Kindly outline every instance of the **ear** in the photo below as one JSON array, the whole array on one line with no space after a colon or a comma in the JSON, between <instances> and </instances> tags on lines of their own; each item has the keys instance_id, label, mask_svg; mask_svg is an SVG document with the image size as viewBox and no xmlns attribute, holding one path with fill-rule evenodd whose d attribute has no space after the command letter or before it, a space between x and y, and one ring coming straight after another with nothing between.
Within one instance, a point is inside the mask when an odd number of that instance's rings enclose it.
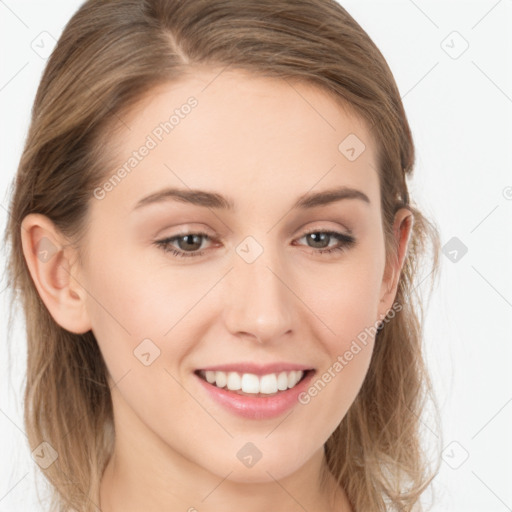
<instances>
[{"instance_id":1,"label":"ear","mask_svg":"<svg viewBox=\"0 0 512 512\"><path fill-rule=\"evenodd\" d=\"M396 295L401 272L405 261L412 232L414 223L414 217L412 212L406 208L402 208L396 213L393 227L394 239L397 249L396 258L394 254L387 266L385 271L381 289L381 296L379 306L379 320L383 320L393 305Z\"/></svg>"},{"instance_id":2,"label":"ear","mask_svg":"<svg viewBox=\"0 0 512 512\"><path fill-rule=\"evenodd\" d=\"M73 264L73 258L76 254L65 238L48 217L40 214L28 214L21 223L21 234L23 253L33 281L40 296L54 320L63 328L75 334L81 334L90 330L91 326L85 306L86 293L75 277L76 271Z\"/></svg>"}]
</instances>

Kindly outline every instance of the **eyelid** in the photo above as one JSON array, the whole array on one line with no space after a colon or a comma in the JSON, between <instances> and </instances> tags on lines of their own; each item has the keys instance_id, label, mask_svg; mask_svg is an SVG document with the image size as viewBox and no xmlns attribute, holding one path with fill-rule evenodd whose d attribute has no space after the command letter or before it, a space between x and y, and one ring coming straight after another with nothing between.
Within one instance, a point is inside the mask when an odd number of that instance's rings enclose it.
<instances>
[{"instance_id":1,"label":"eyelid","mask_svg":"<svg viewBox=\"0 0 512 512\"><path fill-rule=\"evenodd\" d=\"M202 233L209 236L211 238L217 238L217 233L215 231L201 223L199 223L199 227L193 227L194 222L189 222L191 223L178 224L178 232L163 236L162 237L161 232L166 232L171 229L171 230L177 226L167 226L166 228L158 230L158 231L154 237L155 239L160 238L170 238L182 236L192 234L197 234Z\"/></svg>"},{"instance_id":2,"label":"eyelid","mask_svg":"<svg viewBox=\"0 0 512 512\"><path fill-rule=\"evenodd\" d=\"M307 228L305 231L301 229L302 236L313 233L321 232L330 233L334 233L342 235L349 237L353 237L353 233L351 229L345 227L341 228L337 227L336 228L332 228L325 226L314 226L311 228Z\"/></svg>"},{"instance_id":3,"label":"eyelid","mask_svg":"<svg viewBox=\"0 0 512 512\"><path fill-rule=\"evenodd\" d=\"M330 221L330 222L338 225L332 227L324 225L326 221L315 221L312 223L307 223L300 226L297 231L298 233L309 234L315 232L335 232L349 236L354 236L353 230L346 225L339 222ZM310 225L308 224L312 224L312 228L304 228L304 226Z\"/></svg>"}]
</instances>

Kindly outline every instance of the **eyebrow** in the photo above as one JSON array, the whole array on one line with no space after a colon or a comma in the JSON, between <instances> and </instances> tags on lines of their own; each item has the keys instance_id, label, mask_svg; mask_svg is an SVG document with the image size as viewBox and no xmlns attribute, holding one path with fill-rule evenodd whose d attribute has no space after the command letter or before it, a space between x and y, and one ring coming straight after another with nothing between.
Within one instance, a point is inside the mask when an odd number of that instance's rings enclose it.
<instances>
[{"instance_id":1,"label":"eyebrow","mask_svg":"<svg viewBox=\"0 0 512 512\"><path fill-rule=\"evenodd\" d=\"M166 188L149 195L139 200L133 210L136 210L147 205L172 200L209 208L228 210L233 211L235 207L234 201L218 193L194 189ZM367 195L356 189L344 186L313 193L307 193L299 197L291 209L299 209L303 210L326 205L342 200L351 199L358 199L370 204L370 200Z\"/></svg>"}]
</instances>

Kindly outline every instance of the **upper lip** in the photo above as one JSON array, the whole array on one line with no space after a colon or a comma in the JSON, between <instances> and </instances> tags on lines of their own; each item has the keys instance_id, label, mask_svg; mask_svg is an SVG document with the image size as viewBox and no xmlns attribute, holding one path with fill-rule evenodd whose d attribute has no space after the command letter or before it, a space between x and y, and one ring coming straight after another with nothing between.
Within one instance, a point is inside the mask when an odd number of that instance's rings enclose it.
<instances>
[{"instance_id":1,"label":"upper lip","mask_svg":"<svg viewBox=\"0 0 512 512\"><path fill-rule=\"evenodd\" d=\"M253 362L240 362L238 363L222 364L199 368L197 371L219 371L230 372L249 373L257 375L263 375L275 373L294 371L305 371L314 369L311 366L293 363L279 362L268 364L257 364Z\"/></svg>"}]
</instances>

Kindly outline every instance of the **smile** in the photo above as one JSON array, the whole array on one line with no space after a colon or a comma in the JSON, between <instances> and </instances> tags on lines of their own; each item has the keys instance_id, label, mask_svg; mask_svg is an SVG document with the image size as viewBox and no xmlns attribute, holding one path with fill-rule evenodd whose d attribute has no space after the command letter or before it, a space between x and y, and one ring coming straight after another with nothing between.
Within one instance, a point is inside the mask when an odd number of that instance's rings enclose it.
<instances>
[{"instance_id":1,"label":"smile","mask_svg":"<svg viewBox=\"0 0 512 512\"><path fill-rule=\"evenodd\" d=\"M260 376L250 373L241 373L232 371L228 372L220 371L205 371L201 370L197 374L209 383L214 385L219 388L225 388L230 391L236 392L241 395L272 395L285 390L294 388L302 379L306 372L301 370L285 371L278 373L270 373Z\"/></svg>"},{"instance_id":2,"label":"smile","mask_svg":"<svg viewBox=\"0 0 512 512\"><path fill-rule=\"evenodd\" d=\"M216 406L228 412L237 416L249 419L269 419L278 417L299 404L298 396L308 388L316 370L304 366L284 364L267 365L263 367L252 364L242 365L227 365L197 370L194 373L202 393Z\"/></svg>"}]
</instances>

